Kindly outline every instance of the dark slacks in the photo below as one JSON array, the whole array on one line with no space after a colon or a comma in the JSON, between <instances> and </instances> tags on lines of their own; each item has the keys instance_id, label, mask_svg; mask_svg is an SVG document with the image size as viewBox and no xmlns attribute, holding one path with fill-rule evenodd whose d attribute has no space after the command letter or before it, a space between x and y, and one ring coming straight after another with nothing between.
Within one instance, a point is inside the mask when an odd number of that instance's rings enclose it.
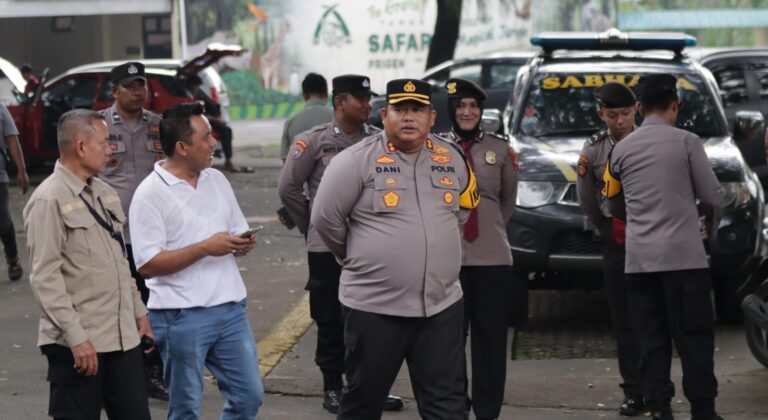
<instances>
[{"instance_id":1,"label":"dark slacks","mask_svg":"<svg viewBox=\"0 0 768 420\"><path fill-rule=\"evenodd\" d=\"M512 266L463 266L460 275L461 283L464 294L465 328L465 340L469 332L471 345L472 385L471 404L476 416L494 418L499 416L504 395L506 372L509 303L508 298L509 286L512 279Z\"/></svg>"},{"instance_id":2,"label":"dark slacks","mask_svg":"<svg viewBox=\"0 0 768 420\"><path fill-rule=\"evenodd\" d=\"M0 183L0 240L2 241L6 258L14 258L18 256L18 251L14 225L12 221L10 207L9 198L8 183Z\"/></svg>"},{"instance_id":3,"label":"dark slacks","mask_svg":"<svg viewBox=\"0 0 768 420\"><path fill-rule=\"evenodd\" d=\"M372 420L381 418L383 404L404 360L408 366L410 377L420 416L428 420L465 420L466 395L464 390L465 378L463 366L463 302L460 300L437 315L425 318L414 318L391 316L343 308L346 372L347 383L342 392L340 409L337 418L341 420L356 419Z\"/></svg>"},{"instance_id":4,"label":"dark slacks","mask_svg":"<svg viewBox=\"0 0 768 420\"><path fill-rule=\"evenodd\" d=\"M641 353L636 332L630 321L628 306L628 295L625 276L625 246L616 242L611 235L611 219L607 218L602 229L604 241L603 254L603 263L604 281L613 322L616 339L619 371L623 381L620 385L626 397L643 397L642 380Z\"/></svg>"},{"instance_id":5,"label":"dark slacks","mask_svg":"<svg viewBox=\"0 0 768 420\"><path fill-rule=\"evenodd\" d=\"M224 155L227 160L231 159L233 155L232 143L233 137L233 132L231 128L225 123L214 119L209 119L210 123L213 130L219 133L219 140L221 144Z\"/></svg>"},{"instance_id":6,"label":"dark slacks","mask_svg":"<svg viewBox=\"0 0 768 420\"><path fill-rule=\"evenodd\" d=\"M681 361L683 373L683 389L692 406L692 415L706 415L714 412L714 400L717 394L717 381L714 374L714 349L713 316L711 297L711 282L706 269L664 272L627 274L627 287L631 321L636 328L643 358L644 380L644 392L649 408L654 409L666 407L674 395L674 387L670 380L670 374L673 340Z\"/></svg>"},{"instance_id":7,"label":"dark slacks","mask_svg":"<svg viewBox=\"0 0 768 420\"><path fill-rule=\"evenodd\" d=\"M309 280L306 287L310 296L310 313L317 326L317 343L315 355L315 361L323 374L324 380L324 389L341 389L343 384L342 377L344 370L344 328L341 307L338 299L339 281L341 269L331 252L308 252Z\"/></svg>"},{"instance_id":8,"label":"dark slacks","mask_svg":"<svg viewBox=\"0 0 768 420\"><path fill-rule=\"evenodd\" d=\"M142 353L139 347L126 351L118 351L98 354L98 373L94 376L85 376L77 373L74 367L74 359L70 348L54 344L42 346L41 350L48 360L48 379L50 386L49 415L59 420L99 420L102 405L110 420L150 420L147 392L142 365Z\"/></svg>"}]
</instances>

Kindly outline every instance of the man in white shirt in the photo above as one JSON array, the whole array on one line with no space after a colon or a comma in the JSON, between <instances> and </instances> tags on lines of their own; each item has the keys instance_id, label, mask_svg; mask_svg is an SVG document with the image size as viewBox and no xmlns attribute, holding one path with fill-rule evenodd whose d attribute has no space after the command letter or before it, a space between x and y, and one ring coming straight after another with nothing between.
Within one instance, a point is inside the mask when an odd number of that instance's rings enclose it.
<instances>
[{"instance_id":1,"label":"man in white shirt","mask_svg":"<svg viewBox=\"0 0 768 420\"><path fill-rule=\"evenodd\" d=\"M129 221L136 264L151 291L148 306L157 344L164 360L170 396L168 420L199 418L203 387L203 366L207 367L217 379L219 390L227 400L222 409L222 419L254 419L263 399L263 386L260 379L256 346L245 312L246 290L234 258L247 254L255 245L255 237L242 238L238 235L248 230L248 225L237 203L232 188L222 173L210 167L216 142L211 133L211 128L199 104L180 104L168 109L160 126L160 140L167 159L157 162L153 172L140 184L131 203Z\"/></svg>"}]
</instances>

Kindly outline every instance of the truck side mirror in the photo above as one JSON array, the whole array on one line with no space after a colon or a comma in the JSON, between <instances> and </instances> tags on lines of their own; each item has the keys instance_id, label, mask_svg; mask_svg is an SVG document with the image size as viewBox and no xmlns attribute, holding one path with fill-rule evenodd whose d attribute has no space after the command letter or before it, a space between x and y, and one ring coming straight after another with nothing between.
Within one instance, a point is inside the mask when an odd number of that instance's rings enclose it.
<instances>
[{"instance_id":1,"label":"truck side mirror","mask_svg":"<svg viewBox=\"0 0 768 420\"><path fill-rule=\"evenodd\" d=\"M737 142L742 142L752 140L759 138L761 141L765 128L765 119L760 111L738 111L735 115L736 118L734 124L734 140Z\"/></svg>"},{"instance_id":2,"label":"truck side mirror","mask_svg":"<svg viewBox=\"0 0 768 420\"><path fill-rule=\"evenodd\" d=\"M489 132L503 134L501 131L502 123L502 114L500 110L496 109L485 109L482 115L480 125L484 131Z\"/></svg>"}]
</instances>

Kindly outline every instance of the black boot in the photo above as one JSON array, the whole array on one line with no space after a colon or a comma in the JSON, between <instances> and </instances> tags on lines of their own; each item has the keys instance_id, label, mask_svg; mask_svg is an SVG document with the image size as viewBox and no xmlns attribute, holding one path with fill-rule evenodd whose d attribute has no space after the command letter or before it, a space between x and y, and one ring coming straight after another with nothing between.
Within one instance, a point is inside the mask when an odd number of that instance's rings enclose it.
<instances>
[{"instance_id":1,"label":"black boot","mask_svg":"<svg viewBox=\"0 0 768 420\"><path fill-rule=\"evenodd\" d=\"M156 348L155 350L148 354L144 355L145 372L147 380L148 392L149 397L165 401L169 401L169 394L166 387L164 376L162 360Z\"/></svg>"},{"instance_id":2,"label":"black boot","mask_svg":"<svg viewBox=\"0 0 768 420\"><path fill-rule=\"evenodd\" d=\"M645 413L646 409L642 396L625 396L625 397L620 406L619 414L623 416L629 416L627 417L637 416Z\"/></svg>"},{"instance_id":3,"label":"black boot","mask_svg":"<svg viewBox=\"0 0 768 420\"><path fill-rule=\"evenodd\" d=\"M383 405L383 411L396 411L402 409L404 405L402 399L398 396L391 394L387 396Z\"/></svg>"},{"instance_id":4,"label":"black boot","mask_svg":"<svg viewBox=\"0 0 768 420\"><path fill-rule=\"evenodd\" d=\"M323 408L334 414L338 413L340 402L341 390L337 389L324 389Z\"/></svg>"}]
</instances>

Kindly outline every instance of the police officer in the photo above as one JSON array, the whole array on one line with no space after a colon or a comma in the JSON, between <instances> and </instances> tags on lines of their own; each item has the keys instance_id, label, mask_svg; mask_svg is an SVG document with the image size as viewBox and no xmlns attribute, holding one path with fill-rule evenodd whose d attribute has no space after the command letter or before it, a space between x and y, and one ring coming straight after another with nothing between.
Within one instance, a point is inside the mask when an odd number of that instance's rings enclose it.
<instances>
[{"instance_id":1,"label":"police officer","mask_svg":"<svg viewBox=\"0 0 768 420\"><path fill-rule=\"evenodd\" d=\"M605 164L614 145L633 131L637 102L635 95L626 85L616 82L609 82L596 89L594 93L597 104L597 115L606 124L606 128L591 136L584 144L578 164L577 192L581 206L594 228L594 232L603 242L603 275L616 336L619 370L623 382L620 386L625 394L619 409L620 415L627 416L641 415L645 410L642 394L640 352L635 331L630 324L627 309L628 299L625 285L624 270L624 220L611 218L606 199L602 195Z\"/></svg>"},{"instance_id":2,"label":"police officer","mask_svg":"<svg viewBox=\"0 0 768 420\"><path fill-rule=\"evenodd\" d=\"M479 206L471 211L469 218L463 226L461 284L464 295L465 323L465 336L471 329L472 381L471 405L477 420L498 418L503 401L506 373L506 351L507 347L509 283L512 279L512 257L506 233L506 224L514 210L517 190L516 173L516 156L504 137L482 130L480 125L486 93L475 82L459 79L449 79L446 84L448 95L448 112L452 122L452 131L446 135L454 142L461 146L478 179L478 189L481 200Z\"/></svg>"},{"instance_id":3,"label":"police officer","mask_svg":"<svg viewBox=\"0 0 768 420\"><path fill-rule=\"evenodd\" d=\"M113 95L115 99L113 106L99 112L104 116L108 129L109 146L112 152L103 173L99 175L105 181L118 193L124 213L127 215L135 190L145 177L151 173L155 162L163 158L163 154L159 136L160 116L143 108L148 96L144 64L138 62L127 62L113 68L110 73ZM163 400L169 400L163 376L162 360L156 350L145 357L150 396ZM135 280L145 306L150 293L135 266L127 221L124 229L127 252L132 276Z\"/></svg>"},{"instance_id":4,"label":"police officer","mask_svg":"<svg viewBox=\"0 0 768 420\"><path fill-rule=\"evenodd\" d=\"M466 419L463 359L463 303L459 276L461 257L460 227L479 200L474 176L459 149L453 144L428 135L436 117L431 105L431 85L415 79L398 79L387 83L387 106L382 112L384 130L337 154L327 169L316 195L311 216L311 224L342 266L339 295L344 315L345 362L347 383L342 393L338 419L380 419L382 405L403 361L407 360L420 416L425 419Z\"/></svg>"},{"instance_id":5,"label":"police officer","mask_svg":"<svg viewBox=\"0 0 768 420\"><path fill-rule=\"evenodd\" d=\"M332 79L334 116L333 121L315 127L298 135L295 140L281 174L278 186L278 192L289 215L307 239L309 278L306 288L309 292L311 316L317 325L318 334L315 360L323 375L324 391L323 407L333 413L337 413L343 384L344 358L343 323L338 299L339 279L341 268L310 222L310 209L323 174L332 158L343 150L378 130L365 124L371 109L370 100L371 94L369 77L357 75L344 75ZM402 400L391 395L385 402L385 409L398 409L402 407ZM306 183L309 196L303 194Z\"/></svg>"},{"instance_id":6,"label":"police officer","mask_svg":"<svg viewBox=\"0 0 768 420\"><path fill-rule=\"evenodd\" d=\"M644 394L654 419L674 419L669 405L675 389L670 380L671 342L675 343L683 368L683 390L691 405L692 420L722 419L714 412L717 383L714 373L714 345L711 283L708 272L708 263L702 237L715 237L720 217L719 184L711 168L701 140L697 135L674 127L680 104L676 89L676 77L669 75L652 75L644 78L640 98L640 111L644 119L643 124L614 147L606 170L604 193L609 199L609 210L614 217L626 217L626 285L631 323L636 327L643 363ZM706 231L699 231L700 215L704 219Z\"/></svg>"},{"instance_id":7,"label":"police officer","mask_svg":"<svg viewBox=\"0 0 768 420\"><path fill-rule=\"evenodd\" d=\"M315 126L329 122L334 118L334 112L327 106L328 92L327 81L322 75L315 73L308 73L302 82L302 92L305 103L304 108L287 120L284 125L283 133L281 139L281 150L280 154L284 163L286 161L290 147L295 136Z\"/></svg>"}]
</instances>

